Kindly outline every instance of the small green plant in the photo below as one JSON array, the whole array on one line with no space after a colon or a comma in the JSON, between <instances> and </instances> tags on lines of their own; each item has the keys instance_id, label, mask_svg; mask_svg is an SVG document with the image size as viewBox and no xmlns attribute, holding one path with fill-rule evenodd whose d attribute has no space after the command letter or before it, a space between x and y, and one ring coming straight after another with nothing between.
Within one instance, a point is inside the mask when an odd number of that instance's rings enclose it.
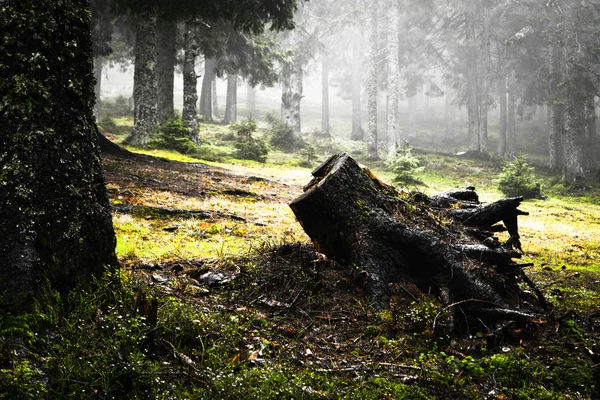
<instances>
[{"instance_id":1,"label":"small green plant","mask_svg":"<svg viewBox=\"0 0 600 400\"><path fill-rule=\"evenodd\" d=\"M133 112L132 106L130 108L129 100L123 96L119 96L111 100L106 100L102 101L101 107L101 111L105 116L110 117L119 117L132 116Z\"/></svg>"},{"instance_id":2,"label":"small green plant","mask_svg":"<svg viewBox=\"0 0 600 400\"><path fill-rule=\"evenodd\" d=\"M182 121L180 117L176 117L171 119L164 124L158 127L156 136L148 142L148 148L153 149L163 149L174 150L183 154L194 154L198 152L198 148L194 142L189 137L189 130Z\"/></svg>"},{"instance_id":3,"label":"small green plant","mask_svg":"<svg viewBox=\"0 0 600 400\"><path fill-rule=\"evenodd\" d=\"M267 133L270 138L270 145L275 148L287 152L291 152L299 148L304 148L304 142L294 134L293 129L288 125L280 121L274 113L267 113L265 118L269 126Z\"/></svg>"},{"instance_id":4,"label":"small green plant","mask_svg":"<svg viewBox=\"0 0 600 400\"><path fill-rule=\"evenodd\" d=\"M231 131L235 134L236 138L234 145L237 150L237 157L241 159L254 160L262 163L266 162L268 155L268 147L264 140L251 137L257 128L257 123L250 117L249 117L240 123L231 124Z\"/></svg>"},{"instance_id":5,"label":"small green plant","mask_svg":"<svg viewBox=\"0 0 600 400\"><path fill-rule=\"evenodd\" d=\"M103 130L110 133L114 133L116 132L118 128L116 123L113 118L112 118L108 116L104 116L98 124L102 129Z\"/></svg>"},{"instance_id":6,"label":"small green plant","mask_svg":"<svg viewBox=\"0 0 600 400\"><path fill-rule=\"evenodd\" d=\"M416 175L425 169L420 165L420 162L416 157L412 155L410 148L398 150L397 153L386 160L386 166L394 175L393 182L400 184L421 184L423 183Z\"/></svg>"},{"instance_id":7,"label":"small green plant","mask_svg":"<svg viewBox=\"0 0 600 400\"><path fill-rule=\"evenodd\" d=\"M540 185L535 181L534 168L528 164L522 155L517 155L514 160L505 165L499 177L498 189L506 196L522 196L526 198L541 198Z\"/></svg>"}]
</instances>

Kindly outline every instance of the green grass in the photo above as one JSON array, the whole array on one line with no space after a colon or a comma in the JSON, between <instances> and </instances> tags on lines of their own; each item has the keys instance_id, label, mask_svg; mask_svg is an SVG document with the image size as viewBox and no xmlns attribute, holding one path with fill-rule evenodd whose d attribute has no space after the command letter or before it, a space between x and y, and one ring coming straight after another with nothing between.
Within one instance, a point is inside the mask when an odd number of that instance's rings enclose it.
<instances>
[{"instance_id":1,"label":"green grass","mask_svg":"<svg viewBox=\"0 0 600 400\"><path fill-rule=\"evenodd\" d=\"M536 264L526 271L556 307L550 323L543 318L508 330L499 348L491 348L485 331L466 338L437 337L432 328L432 319L443 307L430 295L407 307L403 305L383 311L373 309L351 280L315 254L293 251L311 244L287 205L310 179L310 168L298 168L304 155L272 152L266 164L236 160L227 156L210 161L169 152L132 150L156 156L231 170L242 178L188 169L135 171L129 164L106 164L109 181L118 172L173 185L172 190L152 185L138 186L140 179L110 182L111 200L139 205L225 212L245 217L248 223L218 217L202 219L114 212L118 254L123 266L119 278L107 276L97 282L95 289L79 289L64 298L47 292L35 313L16 318L0 311L0 398L62 398L251 399L396 399L477 398L520 399L595 398L598 370L589 361L589 353L600 345L586 315L598 310L600 295L597 282L600 278L600 207L598 187L581 189L564 186L542 168L535 173L549 199L524 201L520 208L531 213L519 219L525 261ZM417 188L430 194L473 184L483 202L500 199L496 180L502 165L499 160L477 161L434 153L417 152L425 171L420 176L425 183ZM330 150L347 150L385 182L393 180L383 161L367 163L363 144L335 138ZM202 127L207 149L214 154L231 150L226 126L206 124ZM201 284L198 276L206 271L234 272L238 276L231 284L214 287ZM330 152L319 146L318 161L323 161ZM157 299L156 321L152 318L152 299ZM240 195L224 194L228 188L245 191ZM154 274L167 277L166 283L155 283ZM13 357L26 349L26 362ZM249 176L261 176L267 180L245 181ZM174 225L180 226L173 233L162 229ZM293 304L288 310L276 302ZM147 264L159 269L145 271Z\"/></svg>"}]
</instances>

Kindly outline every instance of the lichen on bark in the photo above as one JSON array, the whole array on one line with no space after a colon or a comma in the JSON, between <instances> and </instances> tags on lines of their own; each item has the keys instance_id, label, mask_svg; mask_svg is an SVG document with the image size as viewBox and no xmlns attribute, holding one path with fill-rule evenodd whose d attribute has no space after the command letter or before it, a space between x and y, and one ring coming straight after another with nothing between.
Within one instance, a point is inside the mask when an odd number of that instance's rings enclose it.
<instances>
[{"instance_id":1,"label":"lichen on bark","mask_svg":"<svg viewBox=\"0 0 600 400\"><path fill-rule=\"evenodd\" d=\"M55 290L65 291L77 284L116 268L115 239L98 149L93 115L94 89L91 40L87 2L67 0L57 2L52 0L7 0L0 10L0 29L7 33L0 52L0 171L0 231L4 232L0 246L0 294L4 308L19 310L25 309L47 279Z\"/></svg>"}]
</instances>

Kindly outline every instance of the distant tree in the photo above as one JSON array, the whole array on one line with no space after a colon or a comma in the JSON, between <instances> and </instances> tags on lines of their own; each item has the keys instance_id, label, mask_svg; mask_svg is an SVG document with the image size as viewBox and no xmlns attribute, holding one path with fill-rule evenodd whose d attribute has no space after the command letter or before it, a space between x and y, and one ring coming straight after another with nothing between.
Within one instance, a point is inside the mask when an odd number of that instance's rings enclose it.
<instances>
[{"instance_id":1,"label":"distant tree","mask_svg":"<svg viewBox=\"0 0 600 400\"><path fill-rule=\"evenodd\" d=\"M226 106L224 116L224 122L229 123L236 122L237 118L237 97L238 75L234 73L229 73L227 77L227 83Z\"/></svg>"},{"instance_id":2,"label":"distant tree","mask_svg":"<svg viewBox=\"0 0 600 400\"><path fill-rule=\"evenodd\" d=\"M389 23L387 47L388 77L388 98L387 121L388 155L393 156L396 152L397 142L399 138L399 105L401 85L400 84L400 68L399 53L400 47L399 38L400 14L399 5L394 2L389 9L390 20Z\"/></svg>"},{"instance_id":3,"label":"distant tree","mask_svg":"<svg viewBox=\"0 0 600 400\"><path fill-rule=\"evenodd\" d=\"M368 118L367 139L368 145L367 158L370 160L379 160L378 148L377 117L378 69L377 65L379 52L378 43L378 0L374 0L370 9L369 32L369 50L366 88L368 105Z\"/></svg>"},{"instance_id":4,"label":"distant tree","mask_svg":"<svg viewBox=\"0 0 600 400\"><path fill-rule=\"evenodd\" d=\"M92 278L117 269L115 250L116 243L99 154L93 113L94 95L91 31L87 0L4 0L0 9L0 28L3 38L0 48L0 138L0 228L2 235L0 246L0 295L2 312L26 310L31 304L31 298L39 293L47 281L54 290L67 291L79 283L90 283Z\"/></svg>"}]
</instances>

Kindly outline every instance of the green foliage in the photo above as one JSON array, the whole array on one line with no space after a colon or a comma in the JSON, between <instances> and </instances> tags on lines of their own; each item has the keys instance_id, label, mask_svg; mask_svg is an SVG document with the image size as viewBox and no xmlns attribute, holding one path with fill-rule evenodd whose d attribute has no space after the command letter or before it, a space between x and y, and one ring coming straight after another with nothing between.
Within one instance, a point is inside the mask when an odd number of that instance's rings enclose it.
<instances>
[{"instance_id":1,"label":"green foliage","mask_svg":"<svg viewBox=\"0 0 600 400\"><path fill-rule=\"evenodd\" d=\"M133 112L130 108L129 104L128 99L123 96L119 96L111 100L106 100L102 101L101 106L101 111L104 116L113 118L118 117L125 117L132 116Z\"/></svg>"},{"instance_id":2,"label":"green foliage","mask_svg":"<svg viewBox=\"0 0 600 400\"><path fill-rule=\"evenodd\" d=\"M295 151L296 149L304 147L304 142L294 134L293 129L286 124L282 123L278 117L273 113L267 113L265 117L268 124L267 134L270 139L270 145L274 148L287 152Z\"/></svg>"},{"instance_id":3,"label":"green foliage","mask_svg":"<svg viewBox=\"0 0 600 400\"><path fill-rule=\"evenodd\" d=\"M102 130L107 132L114 133L117 131L118 127L115 121L111 117L107 116L106 116L102 118L102 119L98 124L102 129Z\"/></svg>"},{"instance_id":4,"label":"green foliage","mask_svg":"<svg viewBox=\"0 0 600 400\"><path fill-rule=\"evenodd\" d=\"M185 126L180 117L176 117L171 119L164 124L158 127L156 135L148 143L148 149L162 149L173 150L185 154L194 154L198 152L198 148L194 142L189 137L189 128Z\"/></svg>"},{"instance_id":5,"label":"green foliage","mask_svg":"<svg viewBox=\"0 0 600 400\"><path fill-rule=\"evenodd\" d=\"M416 175L424 170L424 168L420 166L420 162L411 152L411 148L400 150L394 155L389 158L385 161L386 166L394 175L393 182L400 184L419 184L423 183Z\"/></svg>"},{"instance_id":6,"label":"green foliage","mask_svg":"<svg viewBox=\"0 0 600 400\"><path fill-rule=\"evenodd\" d=\"M517 196L522 196L526 198L540 198L541 196L539 184L535 181L534 168L528 164L523 156L519 155L511 162L507 163L504 167L502 172L499 177L498 189L506 196L512 197Z\"/></svg>"},{"instance_id":7,"label":"green foliage","mask_svg":"<svg viewBox=\"0 0 600 400\"><path fill-rule=\"evenodd\" d=\"M241 159L254 160L262 163L266 162L268 155L268 147L264 140L251 137L257 128L257 123L250 116L242 122L231 124L231 131L235 134L236 138L234 145L237 150L237 157Z\"/></svg>"}]
</instances>

